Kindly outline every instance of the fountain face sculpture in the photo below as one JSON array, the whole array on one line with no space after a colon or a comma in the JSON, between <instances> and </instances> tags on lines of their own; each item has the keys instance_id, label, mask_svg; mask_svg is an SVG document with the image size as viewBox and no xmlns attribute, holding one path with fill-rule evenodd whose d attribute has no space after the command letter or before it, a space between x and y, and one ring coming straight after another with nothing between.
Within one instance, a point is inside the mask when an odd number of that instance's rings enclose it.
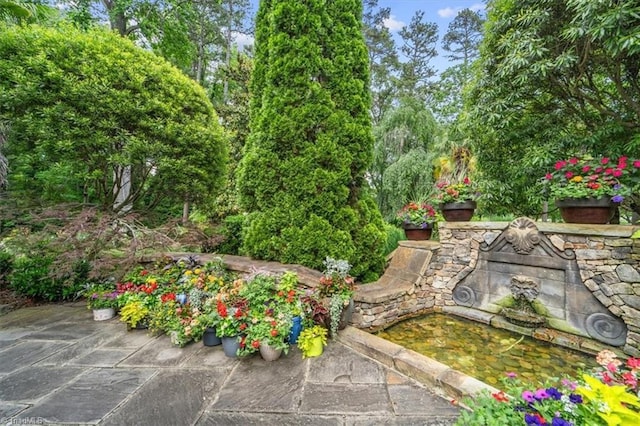
<instances>
[{"instance_id":1,"label":"fountain face sculpture","mask_svg":"<svg viewBox=\"0 0 640 426\"><path fill-rule=\"evenodd\" d=\"M539 232L534 222L527 218L518 218L489 245L481 245L475 269L457 283L453 291L453 299L459 305L504 316L507 320L526 327L547 327L594 339L613 346L625 345L627 330L626 325L595 298L589 289L583 284L573 250L559 251L545 235Z\"/></svg>"},{"instance_id":2,"label":"fountain face sculpture","mask_svg":"<svg viewBox=\"0 0 640 426\"><path fill-rule=\"evenodd\" d=\"M511 278L511 282L509 288L513 297L513 303L512 307L503 307L500 313L503 316L510 322L525 327L537 327L545 324L546 319L543 315L539 315L536 311L533 303L539 295L540 289L540 284L533 278L521 275L516 275Z\"/></svg>"}]
</instances>

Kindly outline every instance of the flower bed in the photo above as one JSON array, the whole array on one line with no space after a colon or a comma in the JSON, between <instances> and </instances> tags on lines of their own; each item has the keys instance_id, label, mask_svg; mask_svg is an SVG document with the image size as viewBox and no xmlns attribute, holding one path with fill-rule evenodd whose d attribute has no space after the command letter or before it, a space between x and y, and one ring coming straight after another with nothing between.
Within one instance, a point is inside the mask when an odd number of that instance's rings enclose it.
<instances>
[{"instance_id":1,"label":"flower bed","mask_svg":"<svg viewBox=\"0 0 640 426\"><path fill-rule=\"evenodd\" d=\"M281 274L253 273L242 276L227 271L220 260L202 265L192 258L175 261L166 258L155 264L153 269L136 268L115 286L115 290L100 290L105 294L109 294L113 303L120 307L121 320L127 323L129 328L138 328L143 324L154 334L167 333L176 345L183 346L193 341L199 341L207 328L214 328L218 337L236 337L241 345L237 355L250 355L264 345L287 352L289 348L288 338L295 316L301 316L304 326L320 325L327 328L332 324L328 316L338 310L326 301L326 297L342 301L340 307L352 297L354 286L353 278L348 275L350 265L345 261L326 258L327 270L315 290L309 290L303 294L296 273L288 271ZM97 303L92 293L87 292L89 307Z\"/></svg>"},{"instance_id":2,"label":"flower bed","mask_svg":"<svg viewBox=\"0 0 640 426\"><path fill-rule=\"evenodd\" d=\"M587 425L623 425L640 424L640 404L638 382L640 371L640 358L629 358L624 364L612 351L604 350L598 354L597 361L602 367L581 375L577 381L562 379L556 384L552 384L539 388L533 388L519 380L516 373L508 373L502 380L503 390L492 393L485 391L474 399L465 401L473 412L463 412L456 425L550 425L554 426Z\"/></svg>"}]
</instances>

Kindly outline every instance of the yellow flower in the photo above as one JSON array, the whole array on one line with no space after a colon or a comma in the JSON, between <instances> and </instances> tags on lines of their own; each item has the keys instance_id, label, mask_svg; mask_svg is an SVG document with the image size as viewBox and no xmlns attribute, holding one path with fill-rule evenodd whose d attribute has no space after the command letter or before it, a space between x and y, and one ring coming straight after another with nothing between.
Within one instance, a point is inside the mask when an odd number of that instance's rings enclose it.
<instances>
[{"instance_id":1,"label":"yellow flower","mask_svg":"<svg viewBox=\"0 0 640 426\"><path fill-rule=\"evenodd\" d=\"M197 268L199 269L195 269L194 272L194 274L199 275L200 275L201 271L201 269Z\"/></svg>"},{"instance_id":2,"label":"yellow flower","mask_svg":"<svg viewBox=\"0 0 640 426\"><path fill-rule=\"evenodd\" d=\"M582 182L583 178L582 176L578 175L570 179L571 182L577 183Z\"/></svg>"}]
</instances>

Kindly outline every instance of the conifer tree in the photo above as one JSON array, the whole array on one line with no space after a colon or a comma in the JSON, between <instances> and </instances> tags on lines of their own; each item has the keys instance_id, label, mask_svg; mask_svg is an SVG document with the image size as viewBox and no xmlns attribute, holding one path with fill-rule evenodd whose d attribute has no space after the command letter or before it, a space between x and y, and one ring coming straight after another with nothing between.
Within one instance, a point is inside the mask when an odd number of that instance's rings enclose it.
<instances>
[{"instance_id":1,"label":"conifer tree","mask_svg":"<svg viewBox=\"0 0 640 426\"><path fill-rule=\"evenodd\" d=\"M371 162L373 141L370 114L371 101L368 86L368 56L361 29L362 1L356 0L262 0L256 22L256 53L252 89L250 132L238 178L241 202L250 215L249 225L244 234L244 251L253 257L320 268L326 256L347 259L353 266L352 273L365 281L375 279L383 268L384 260L382 252L385 238L381 216L367 190L365 171Z\"/></svg>"}]
</instances>

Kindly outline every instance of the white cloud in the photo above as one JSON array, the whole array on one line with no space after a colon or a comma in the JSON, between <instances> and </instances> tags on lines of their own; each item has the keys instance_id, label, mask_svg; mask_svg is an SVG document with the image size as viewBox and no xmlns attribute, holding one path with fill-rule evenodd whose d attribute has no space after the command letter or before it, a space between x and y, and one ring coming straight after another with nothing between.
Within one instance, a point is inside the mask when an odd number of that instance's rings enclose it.
<instances>
[{"instance_id":1,"label":"white cloud","mask_svg":"<svg viewBox=\"0 0 640 426\"><path fill-rule=\"evenodd\" d=\"M398 31L402 29L406 25L404 22L397 20L395 16L391 14L389 18L384 20L383 23L385 27L386 27L392 32Z\"/></svg>"},{"instance_id":2,"label":"white cloud","mask_svg":"<svg viewBox=\"0 0 640 426\"><path fill-rule=\"evenodd\" d=\"M242 50L245 46L249 46L254 45L254 39L253 35L236 32L234 32L233 35L234 40L238 46L239 50Z\"/></svg>"},{"instance_id":3,"label":"white cloud","mask_svg":"<svg viewBox=\"0 0 640 426\"><path fill-rule=\"evenodd\" d=\"M437 13L440 17L445 18L452 18L456 16L463 8L456 8L446 7L448 8L439 9ZM471 11L484 11L485 7L483 3L476 3L468 7Z\"/></svg>"},{"instance_id":4,"label":"white cloud","mask_svg":"<svg viewBox=\"0 0 640 426\"><path fill-rule=\"evenodd\" d=\"M454 9L450 7L446 7L448 8L440 9L437 11L438 15L443 18L447 18L454 17L457 13L458 12Z\"/></svg>"}]
</instances>

